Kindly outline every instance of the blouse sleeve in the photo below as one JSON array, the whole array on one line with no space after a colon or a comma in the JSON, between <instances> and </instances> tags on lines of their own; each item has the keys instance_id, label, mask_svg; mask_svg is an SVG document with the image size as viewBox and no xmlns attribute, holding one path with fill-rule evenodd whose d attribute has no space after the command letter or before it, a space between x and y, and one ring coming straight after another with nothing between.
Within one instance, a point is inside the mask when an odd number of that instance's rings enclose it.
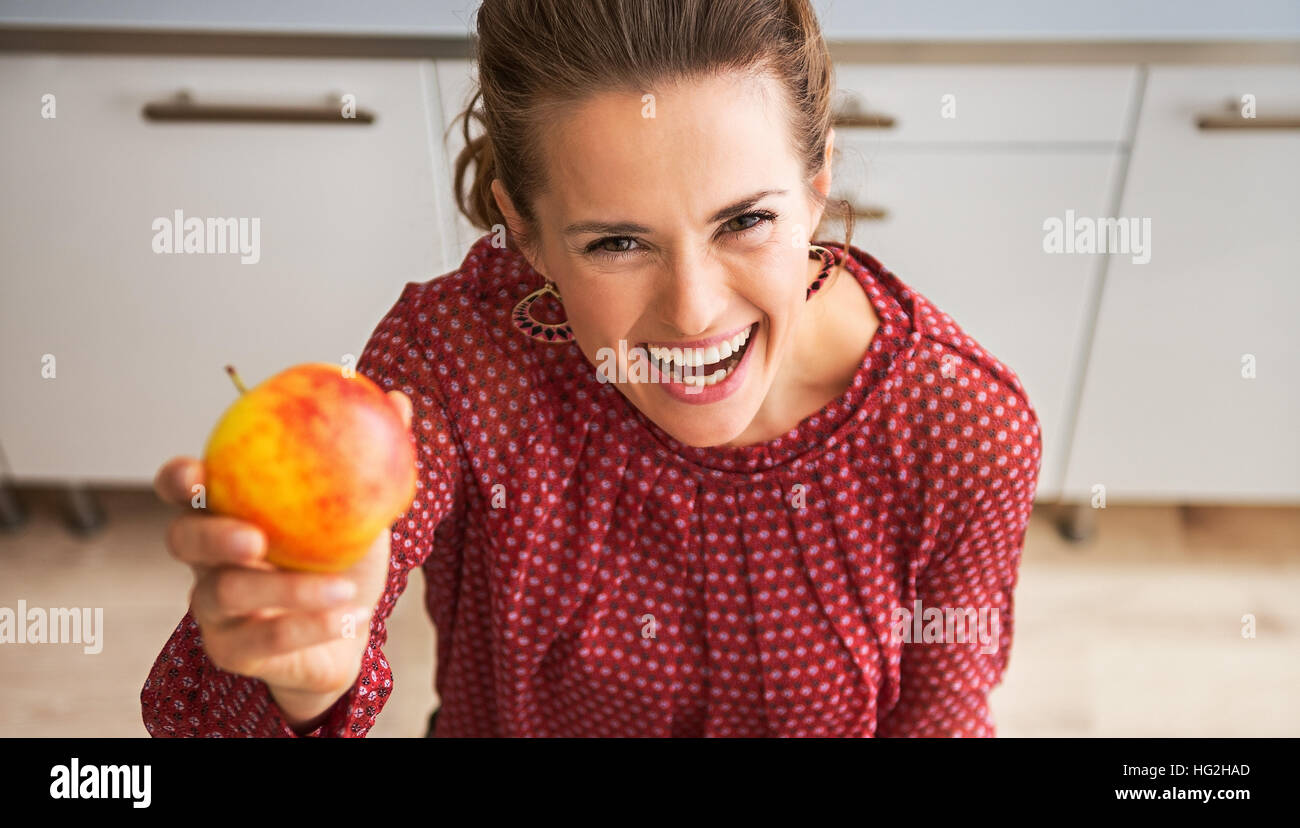
<instances>
[{"instance_id":1,"label":"blouse sleeve","mask_svg":"<svg viewBox=\"0 0 1300 828\"><path fill-rule=\"evenodd\" d=\"M878 737L992 737L997 735L987 696L1001 682L1013 639L1013 591L1017 582L1023 545L1037 487L1041 448L1039 421L1018 383L1002 381L1001 389L1013 391L1000 408L992 393L984 409L989 425L977 430L968 445L977 460L963 469L982 485L963 510L965 520L953 529L951 541L919 562L909 577L911 588L904 591L904 623L891 628L891 634L901 638L898 701L878 720ZM927 610L967 614L970 633L957 637L944 616L942 640L926 636Z\"/></svg>"},{"instance_id":2,"label":"blouse sleeve","mask_svg":"<svg viewBox=\"0 0 1300 828\"><path fill-rule=\"evenodd\" d=\"M356 682L328 712L323 724L303 737L365 737L390 694L394 677L381 649L387 640L386 623L406 585L410 571L423 563L429 555L435 528L457 503L458 460L456 444L441 398L427 370L418 329L417 284L411 283L373 333L358 362L357 370L385 390L404 391L413 403L412 426L417 447L417 490L409 510L392 525L392 548L388 582L371 620L368 643ZM141 692L143 723L153 737L297 737L273 699L264 681L219 669L207 659L198 625L187 611L156 660Z\"/></svg>"},{"instance_id":3,"label":"blouse sleeve","mask_svg":"<svg viewBox=\"0 0 1300 828\"><path fill-rule=\"evenodd\" d=\"M977 516L962 539L945 556L933 560L917 579L914 604L907 610L921 609L921 640L916 639L917 624L906 615L910 640L901 645L900 692L896 705L879 721L878 737L992 737L996 734L988 703L988 692L1000 682L1006 666L1013 635L1013 592L1016 582L1026 522L994 511ZM941 643L924 641L925 609L976 611L969 629L988 632L983 643L977 631L962 644L949 636Z\"/></svg>"}]
</instances>

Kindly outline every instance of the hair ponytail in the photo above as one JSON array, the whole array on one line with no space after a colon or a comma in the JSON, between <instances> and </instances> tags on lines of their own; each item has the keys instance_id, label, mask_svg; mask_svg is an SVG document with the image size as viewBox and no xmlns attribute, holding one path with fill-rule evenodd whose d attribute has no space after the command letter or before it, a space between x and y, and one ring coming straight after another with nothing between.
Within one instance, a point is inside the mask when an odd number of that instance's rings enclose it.
<instances>
[{"instance_id":1,"label":"hair ponytail","mask_svg":"<svg viewBox=\"0 0 1300 828\"><path fill-rule=\"evenodd\" d=\"M490 135L486 132L486 120L481 110L474 108L482 95L482 90L478 89L465 110L456 119L462 121L462 133L464 144L455 161L453 186L458 208L476 228L486 231L493 230L497 225L505 226L505 220L492 194L491 183L497 175L495 155ZM478 135L471 138L470 121L475 119L485 129ZM473 165L472 177L467 188L465 180Z\"/></svg>"}]
</instances>

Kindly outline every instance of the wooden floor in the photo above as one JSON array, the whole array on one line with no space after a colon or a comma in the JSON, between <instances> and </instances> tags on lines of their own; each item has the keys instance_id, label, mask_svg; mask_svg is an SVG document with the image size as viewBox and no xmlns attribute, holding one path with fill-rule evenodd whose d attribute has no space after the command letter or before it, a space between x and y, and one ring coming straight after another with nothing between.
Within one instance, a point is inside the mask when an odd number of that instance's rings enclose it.
<instances>
[{"instance_id":1,"label":"wooden floor","mask_svg":"<svg viewBox=\"0 0 1300 828\"><path fill-rule=\"evenodd\" d=\"M1016 597L1016 632L1008 670L992 701L1001 736L1300 736L1300 508L1232 507L1117 507L1098 511L1095 537L1074 545L1063 540L1054 527L1055 509L1040 505L1031 520ZM103 606L105 627L103 652L87 656L78 645L0 644L0 736L144 736L138 693L152 662L185 610L191 575L167 556L161 538L172 512L147 492L109 491L101 497L110 521L103 533L82 540L64 530L49 494L23 493L32 517L16 534L0 535L0 607L16 608L19 600L41 607ZM423 609L423 578L416 575L396 608L385 653L395 671L395 690L371 735L420 736L436 700L432 687L434 633ZM1243 615L1255 617L1255 638L1242 638Z\"/></svg>"}]
</instances>

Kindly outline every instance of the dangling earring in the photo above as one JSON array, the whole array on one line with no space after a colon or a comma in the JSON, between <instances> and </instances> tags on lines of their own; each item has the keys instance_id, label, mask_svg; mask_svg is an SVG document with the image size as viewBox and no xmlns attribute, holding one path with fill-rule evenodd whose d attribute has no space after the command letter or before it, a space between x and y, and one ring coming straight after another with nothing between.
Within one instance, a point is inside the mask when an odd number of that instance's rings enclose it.
<instances>
[{"instance_id":1,"label":"dangling earring","mask_svg":"<svg viewBox=\"0 0 1300 828\"><path fill-rule=\"evenodd\" d=\"M549 294L559 301L561 296L549 280L542 287L528 295L516 305L513 311L513 322L517 329L530 338L540 341L553 343L573 341L573 333L567 322L555 324L542 322L531 317L531 306L543 296Z\"/></svg>"},{"instance_id":2,"label":"dangling earring","mask_svg":"<svg viewBox=\"0 0 1300 828\"><path fill-rule=\"evenodd\" d=\"M825 247L809 244L809 257L817 256L822 260L823 264L815 279L807 289L806 301L821 289L837 262L834 253Z\"/></svg>"}]
</instances>

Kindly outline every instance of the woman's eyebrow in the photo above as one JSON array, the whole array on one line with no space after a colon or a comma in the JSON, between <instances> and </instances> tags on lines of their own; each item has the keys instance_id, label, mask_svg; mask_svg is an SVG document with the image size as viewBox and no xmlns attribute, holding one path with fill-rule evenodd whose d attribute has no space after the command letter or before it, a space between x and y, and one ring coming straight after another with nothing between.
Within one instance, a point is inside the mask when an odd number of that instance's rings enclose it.
<instances>
[{"instance_id":1,"label":"woman's eyebrow","mask_svg":"<svg viewBox=\"0 0 1300 828\"><path fill-rule=\"evenodd\" d=\"M776 195L785 195L788 190L762 190L720 209L709 218L707 224L731 218L753 207L756 203L769 196Z\"/></svg>"},{"instance_id":2,"label":"woman's eyebrow","mask_svg":"<svg viewBox=\"0 0 1300 828\"><path fill-rule=\"evenodd\" d=\"M612 234L649 234L653 230L646 226L630 222L607 222L589 221L573 223L565 227L563 234L567 236L585 233ZM708 220L708 224L733 217L747 210L766 197L774 195L785 195L788 190L762 190L741 199L718 210Z\"/></svg>"}]
</instances>

